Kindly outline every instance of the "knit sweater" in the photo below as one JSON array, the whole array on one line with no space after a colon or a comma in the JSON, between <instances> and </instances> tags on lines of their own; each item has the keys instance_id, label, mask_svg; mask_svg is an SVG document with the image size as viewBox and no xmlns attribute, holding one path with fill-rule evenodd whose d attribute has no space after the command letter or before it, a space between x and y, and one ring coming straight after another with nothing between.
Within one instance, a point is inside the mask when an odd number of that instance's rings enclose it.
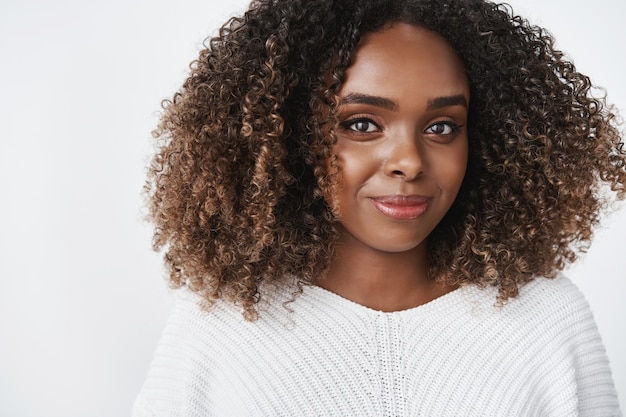
<instances>
[{"instance_id":1,"label":"knit sweater","mask_svg":"<svg viewBox=\"0 0 626 417\"><path fill-rule=\"evenodd\" d=\"M319 287L309 286L291 303L283 304L292 297L293 288L286 288L270 297L269 303L261 304L260 318L254 322L244 321L240 308L221 300L208 312L199 307L199 297L190 291L180 290L148 375L134 406L133 417L284 416L588 416L619 416L620 412L607 358L590 309L581 292L564 276L554 280L538 279L523 287L518 297L501 306L495 304L496 290L470 286L462 287L424 305L398 312L380 312L357 304Z\"/></svg>"}]
</instances>

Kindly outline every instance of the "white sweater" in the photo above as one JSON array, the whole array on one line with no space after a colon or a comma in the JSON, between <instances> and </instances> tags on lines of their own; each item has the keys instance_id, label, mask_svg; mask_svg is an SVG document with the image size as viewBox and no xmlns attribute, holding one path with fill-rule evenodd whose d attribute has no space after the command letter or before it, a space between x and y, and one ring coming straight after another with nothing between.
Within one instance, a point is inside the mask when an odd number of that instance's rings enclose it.
<instances>
[{"instance_id":1,"label":"white sweater","mask_svg":"<svg viewBox=\"0 0 626 417\"><path fill-rule=\"evenodd\" d=\"M304 292L285 308L282 302L291 297L291 288L275 296L264 307L257 322L244 322L239 308L221 300L209 313L198 307L198 296L188 291L180 291L146 381L135 403L133 416L186 417L231 416L560 416L621 416L606 355L589 307L580 291L565 277L554 280L538 279L522 288L520 295L502 307L494 306L496 290L467 286L447 294L427 304L404 311L388 313L372 310L315 286L304 287Z\"/></svg>"}]
</instances>

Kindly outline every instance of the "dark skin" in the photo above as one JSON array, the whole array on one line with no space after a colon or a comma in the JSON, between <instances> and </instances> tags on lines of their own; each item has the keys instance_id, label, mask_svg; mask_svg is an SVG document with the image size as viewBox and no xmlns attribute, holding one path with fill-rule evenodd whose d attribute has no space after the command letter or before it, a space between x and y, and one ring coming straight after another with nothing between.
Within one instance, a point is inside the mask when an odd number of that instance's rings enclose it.
<instances>
[{"instance_id":1,"label":"dark skin","mask_svg":"<svg viewBox=\"0 0 626 417\"><path fill-rule=\"evenodd\" d=\"M349 242L346 246L348 250L342 247L337 248L337 255L328 275L318 285L355 302L373 309L387 312L404 310L424 304L447 293L453 289L439 284L425 276L425 272L428 264L425 254L417 251L394 253L388 253L364 249L358 250Z\"/></svg>"},{"instance_id":2,"label":"dark skin","mask_svg":"<svg viewBox=\"0 0 626 417\"><path fill-rule=\"evenodd\" d=\"M426 239L453 203L464 177L468 152L466 123L469 101L469 88L462 63L452 48L438 35L425 29L402 23L395 23L378 32L367 34L361 40L340 92L340 110L336 149L341 175L342 185L336 197L336 211L340 213L341 231L335 257L325 278L316 284L343 297L373 309L384 311L399 311L425 304L453 290L436 282L427 275L428 267Z\"/></svg>"}]
</instances>

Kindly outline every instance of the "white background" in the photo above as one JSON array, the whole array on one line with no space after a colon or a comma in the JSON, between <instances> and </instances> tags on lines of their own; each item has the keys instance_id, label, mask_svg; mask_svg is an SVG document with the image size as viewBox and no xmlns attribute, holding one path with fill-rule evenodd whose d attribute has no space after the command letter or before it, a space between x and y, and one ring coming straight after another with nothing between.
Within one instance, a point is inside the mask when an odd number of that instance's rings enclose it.
<instances>
[{"instance_id":1,"label":"white background","mask_svg":"<svg viewBox=\"0 0 626 417\"><path fill-rule=\"evenodd\" d=\"M244 10L247 0L210 0L110 0L106 2L22 0L0 0L0 417L107 417L128 415L151 358L171 302L159 256L150 250L151 229L141 221L141 192L147 160L151 152L150 132L156 123L160 100L171 95L180 85L201 44L230 15ZM626 113L626 86L624 78L626 33L620 20L626 13L625 5L614 0L516 0L511 2L518 12L551 29L558 39L558 46L574 57L578 68L609 91L609 99ZM606 221L588 255L568 273L585 292L594 311L609 354L622 405L626 404L626 340L626 271L623 265L626 210L622 209Z\"/></svg>"}]
</instances>

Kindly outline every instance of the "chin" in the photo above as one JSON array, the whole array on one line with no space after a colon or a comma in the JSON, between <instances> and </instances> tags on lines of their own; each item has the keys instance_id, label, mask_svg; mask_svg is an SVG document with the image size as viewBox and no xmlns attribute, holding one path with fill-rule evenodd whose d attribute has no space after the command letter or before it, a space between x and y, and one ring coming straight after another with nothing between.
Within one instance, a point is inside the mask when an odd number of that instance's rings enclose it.
<instances>
[{"instance_id":1,"label":"chin","mask_svg":"<svg viewBox=\"0 0 626 417\"><path fill-rule=\"evenodd\" d=\"M421 251L421 242L416 242L401 244L397 242L390 243L385 245L379 242L375 245L372 245L372 249L373 248L380 252L391 253L399 253L397 254L416 251Z\"/></svg>"}]
</instances>

